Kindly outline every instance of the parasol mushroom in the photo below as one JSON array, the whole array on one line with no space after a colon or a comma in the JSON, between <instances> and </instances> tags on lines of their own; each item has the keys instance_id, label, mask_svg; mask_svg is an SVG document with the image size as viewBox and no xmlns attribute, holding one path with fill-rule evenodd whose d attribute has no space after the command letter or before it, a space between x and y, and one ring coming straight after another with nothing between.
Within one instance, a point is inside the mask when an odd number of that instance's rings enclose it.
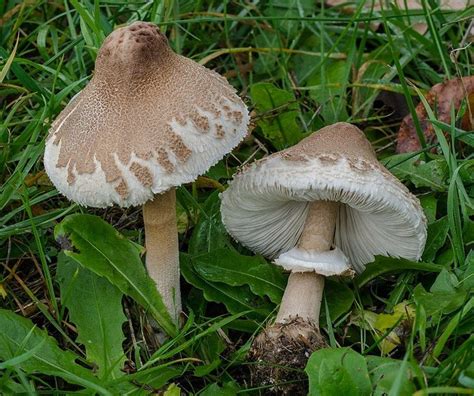
<instances>
[{"instance_id":1,"label":"parasol mushroom","mask_svg":"<svg viewBox=\"0 0 474 396\"><path fill-rule=\"evenodd\" d=\"M285 365L303 369L311 351L327 345L319 330L319 315L325 276L351 276L355 271L362 272L366 263L373 261L376 254L418 260L423 250L426 238L426 221L418 199L378 162L374 151L362 132L355 126L345 123L337 123L312 134L293 147L271 155L248 166L235 176L229 187L221 196L221 210L223 223L232 236L248 248L269 258L291 272L275 323L255 338L250 355L265 366L258 365L254 372L257 383L273 385L280 380L290 380L295 372L280 369Z\"/></svg>"},{"instance_id":2,"label":"parasol mushroom","mask_svg":"<svg viewBox=\"0 0 474 396\"><path fill-rule=\"evenodd\" d=\"M191 182L217 162L245 137L249 117L246 107L231 85L220 75L172 51L165 36L152 23L136 22L128 26L117 29L107 37L99 51L92 80L79 94L74 97L54 122L47 138L44 159L46 172L58 190L68 198L82 205L101 208L116 204L120 206L143 205L147 255L146 260L147 269L154 281L172 318L177 323L181 308L179 277L179 256L175 201L175 187Z\"/></svg>"}]
</instances>

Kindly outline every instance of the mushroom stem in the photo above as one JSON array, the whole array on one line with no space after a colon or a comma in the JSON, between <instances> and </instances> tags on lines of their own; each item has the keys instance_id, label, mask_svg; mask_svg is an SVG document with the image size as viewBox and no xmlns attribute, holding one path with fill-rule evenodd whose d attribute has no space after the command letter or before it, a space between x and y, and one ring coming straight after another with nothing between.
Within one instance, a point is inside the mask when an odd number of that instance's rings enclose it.
<instances>
[{"instance_id":1,"label":"mushroom stem","mask_svg":"<svg viewBox=\"0 0 474 396\"><path fill-rule=\"evenodd\" d=\"M292 318L298 316L305 320L312 322L319 327L319 316L323 290L324 288L324 277L314 272L292 272L289 277L287 286L285 290L277 317L276 323L284 323ZM334 237L335 226L338 208L338 203L327 201L316 201L309 204L309 208L304 228L298 243L298 248L311 251L322 252L330 250Z\"/></svg>"},{"instance_id":2,"label":"mushroom stem","mask_svg":"<svg viewBox=\"0 0 474 396\"><path fill-rule=\"evenodd\" d=\"M314 351L328 345L319 330L319 316L325 277L314 272L299 272L293 271L290 275L275 323L267 328L256 337L249 352L250 358L260 364L254 365L251 372L253 383L258 384L270 384L274 386L280 382L287 383L294 382L294 385L275 386L279 394L308 394L304 380L299 385L295 385L304 378L295 369L302 369L306 366L309 355ZM310 203L303 231L298 242L297 248L303 250L323 252L330 250L334 237L334 233L338 208L338 204L333 202L319 201Z\"/></svg>"},{"instance_id":3,"label":"mushroom stem","mask_svg":"<svg viewBox=\"0 0 474 396\"><path fill-rule=\"evenodd\" d=\"M159 292L162 298L163 302L175 323L178 324L180 314L182 309L181 304L178 236L176 214L176 195L174 188L160 195L156 195L153 200L146 202L143 207L143 216L145 228L146 260L146 265L150 276L154 281Z\"/></svg>"},{"instance_id":4,"label":"mushroom stem","mask_svg":"<svg viewBox=\"0 0 474 396\"><path fill-rule=\"evenodd\" d=\"M276 320L276 323L284 323L297 316L307 321L312 322L319 328L319 316L324 286L324 277L313 272L292 272L289 277L288 281Z\"/></svg>"}]
</instances>

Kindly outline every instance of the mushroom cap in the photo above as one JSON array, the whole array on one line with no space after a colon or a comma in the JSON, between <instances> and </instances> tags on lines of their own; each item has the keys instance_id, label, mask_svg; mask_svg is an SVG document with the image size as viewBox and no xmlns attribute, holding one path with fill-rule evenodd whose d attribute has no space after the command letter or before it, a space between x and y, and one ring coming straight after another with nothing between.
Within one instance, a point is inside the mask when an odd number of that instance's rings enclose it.
<instances>
[{"instance_id":1,"label":"mushroom cap","mask_svg":"<svg viewBox=\"0 0 474 396\"><path fill-rule=\"evenodd\" d=\"M319 200L340 202L336 223L334 244L343 251L356 271L361 272L366 263L373 261L375 254L418 260L422 253L426 239L426 220L418 200L413 194L377 161L375 153L362 131L348 123L337 123L312 134L293 147L273 154L248 166L235 175L227 190L221 194L221 210L223 223L233 237L252 250L273 259L295 247L303 230L310 202Z\"/></svg>"},{"instance_id":2,"label":"mushroom cap","mask_svg":"<svg viewBox=\"0 0 474 396\"><path fill-rule=\"evenodd\" d=\"M46 144L44 160L46 172L59 191L70 199L85 206L106 207L115 203L121 206L140 205L153 198L154 194L162 193L172 188L196 179L235 147L245 136L249 119L247 108L230 84L218 74L172 51L166 38L154 24L137 22L129 26L117 29L107 37L99 51L93 77L88 85L74 97L53 123Z\"/></svg>"}]
</instances>

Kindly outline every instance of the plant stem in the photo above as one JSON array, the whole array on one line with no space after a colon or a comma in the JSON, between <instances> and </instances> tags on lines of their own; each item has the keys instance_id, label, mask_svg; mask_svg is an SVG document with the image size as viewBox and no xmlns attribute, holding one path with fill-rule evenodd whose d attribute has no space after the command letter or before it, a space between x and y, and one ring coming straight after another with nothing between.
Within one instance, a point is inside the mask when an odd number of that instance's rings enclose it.
<instances>
[{"instance_id":1,"label":"plant stem","mask_svg":"<svg viewBox=\"0 0 474 396\"><path fill-rule=\"evenodd\" d=\"M178 324L180 314L182 309L181 304L178 236L176 214L176 198L175 189L172 189L162 194L155 196L153 200L148 201L143 207L143 216L145 228L146 258L146 265L150 276L154 281L165 305L174 322Z\"/></svg>"}]
</instances>

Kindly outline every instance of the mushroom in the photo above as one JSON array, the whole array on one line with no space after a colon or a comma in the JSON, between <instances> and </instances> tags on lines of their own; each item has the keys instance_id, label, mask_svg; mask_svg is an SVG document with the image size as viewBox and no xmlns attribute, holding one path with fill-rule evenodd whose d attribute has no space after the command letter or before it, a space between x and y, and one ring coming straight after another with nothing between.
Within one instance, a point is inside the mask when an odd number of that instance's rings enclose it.
<instances>
[{"instance_id":1,"label":"mushroom","mask_svg":"<svg viewBox=\"0 0 474 396\"><path fill-rule=\"evenodd\" d=\"M246 134L249 115L245 105L225 78L191 60L173 52L166 38L154 24L142 22L136 22L128 26L117 29L106 38L98 54L93 77L88 85L74 97L53 123L46 142L44 161L46 172L59 191L69 199L82 205L101 208L116 204L120 206L143 205L146 251L146 266L173 320L177 323L181 308L179 276L179 253L176 217L176 204L175 187L192 181L205 172L238 144Z\"/></svg>"},{"instance_id":2,"label":"mushroom","mask_svg":"<svg viewBox=\"0 0 474 396\"><path fill-rule=\"evenodd\" d=\"M283 366L304 367L310 352L326 345L319 331L319 316L325 276L350 276L355 272L362 272L366 263L373 261L376 254L418 260L423 250L426 238L426 221L418 199L378 162L374 151L361 130L347 123L337 123L312 134L293 147L271 155L248 166L235 176L228 189L221 194L222 221L232 237L253 251L264 255L291 272L274 325L269 327L256 338L250 353L255 360L266 362L266 367L257 366L256 375L258 382L272 384L281 379L284 371L274 365Z\"/></svg>"}]
</instances>

